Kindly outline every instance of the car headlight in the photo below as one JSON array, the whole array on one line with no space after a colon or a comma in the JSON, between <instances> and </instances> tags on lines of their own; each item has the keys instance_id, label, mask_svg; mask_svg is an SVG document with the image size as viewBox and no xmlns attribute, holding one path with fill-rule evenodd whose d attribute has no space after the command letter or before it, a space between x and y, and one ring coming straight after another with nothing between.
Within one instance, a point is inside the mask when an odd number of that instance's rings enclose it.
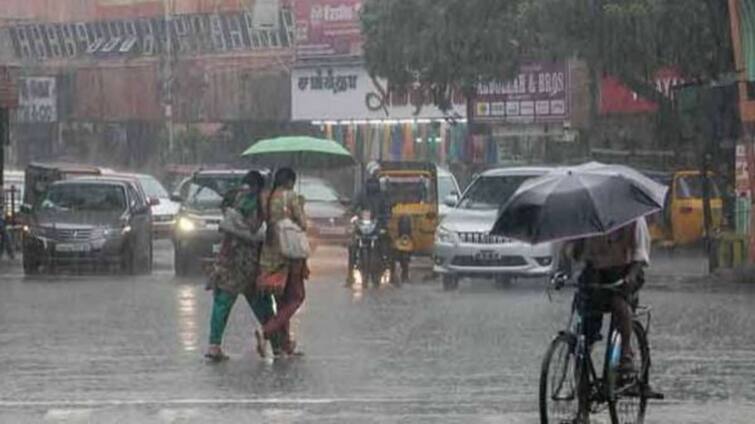
<instances>
[{"instance_id":1,"label":"car headlight","mask_svg":"<svg viewBox=\"0 0 755 424\"><path fill-rule=\"evenodd\" d=\"M186 217L182 217L178 219L177 223L177 227L179 231L184 232L192 232L196 230L197 226L197 224L192 220Z\"/></svg>"},{"instance_id":2,"label":"car headlight","mask_svg":"<svg viewBox=\"0 0 755 424\"><path fill-rule=\"evenodd\" d=\"M542 267L550 266L553 262L553 257L549 256L545 257L536 257L535 259L538 264Z\"/></svg>"},{"instance_id":3,"label":"car headlight","mask_svg":"<svg viewBox=\"0 0 755 424\"><path fill-rule=\"evenodd\" d=\"M446 228L440 225L437 230L436 236L436 240L441 243L452 244L458 244L459 238L457 233Z\"/></svg>"}]
</instances>

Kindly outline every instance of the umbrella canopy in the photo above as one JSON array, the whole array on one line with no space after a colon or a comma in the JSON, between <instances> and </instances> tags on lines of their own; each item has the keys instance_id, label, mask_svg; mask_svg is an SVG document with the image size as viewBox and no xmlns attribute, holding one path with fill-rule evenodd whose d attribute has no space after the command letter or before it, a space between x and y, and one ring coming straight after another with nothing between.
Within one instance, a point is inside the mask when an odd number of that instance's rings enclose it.
<instances>
[{"instance_id":1,"label":"umbrella canopy","mask_svg":"<svg viewBox=\"0 0 755 424\"><path fill-rule=\"evenodd\" d=\"M607 234L632 222L637 219L661 210L663 206L662 197L656 198L660 193L652 193L659 188L655 185L645 186L640 180L624 174L615 169L608 171L592 163L580 167L560 169L541 177L525 182L504 206L492 230L492 234L501 235L535 244L543 242L568 240Z\"/></svg>"},{"instance_id":2,"label":"umbrella canopy","mask_svg":"<svg viewBox=\"0 0 755 424\"><path fill-rule=\"evenodd\" d=\"M322 168L344 167L353 165L355 162L349 151L335 141L304 136L295 136L291 137L282 137L257 141L241 155L251 159L253 163L276 168L286 166L294 168L307 168L311 169Z\"/></svg>"},{"instance_id":3,"label":"umbrella canopy","mask_svg":"<svg viewBox=\"0 0 755 424\"><path fill-rule=\"evenodd\" d=\"M629 179L650 196L657 204L664 205L666 197L668 191L668 187L659 183L636 170L630 167L624 165L610 164L605 164L598 162L589 162L578 167L579 170L594 174L613 175L618 175Z\"/></svg>"}]
</instances>

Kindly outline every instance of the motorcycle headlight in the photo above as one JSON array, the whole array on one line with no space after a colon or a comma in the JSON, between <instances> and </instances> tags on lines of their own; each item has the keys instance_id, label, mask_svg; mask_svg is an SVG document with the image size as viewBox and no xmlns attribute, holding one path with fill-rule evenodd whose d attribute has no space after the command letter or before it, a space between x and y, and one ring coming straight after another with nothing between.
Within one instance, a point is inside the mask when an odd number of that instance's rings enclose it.
<instances>
[{"instance_id":1,"label":"motorcycle headlight","mask_svg":"<svg viewBox=\"0 0 755 424\"><path fill-rule=\"evenodd\" d=\"M197 225L194 221L189 218L185 217L180 217L177 223L177 227L179 231L184 232L192 232L196 230L197 226Z\"/></svg>"},{"instance_id":2,"label":"motorcycle headlight","mask_svg":"<svg viewBox=\"0 0 755 424\"><path fill-rule=\"evenodd\" d=\"M436 236L436 240L441 243L450 244L458 244L459 238L457 233L446 228L440 225L437 230Z\"/></svg>"}]
</instances>

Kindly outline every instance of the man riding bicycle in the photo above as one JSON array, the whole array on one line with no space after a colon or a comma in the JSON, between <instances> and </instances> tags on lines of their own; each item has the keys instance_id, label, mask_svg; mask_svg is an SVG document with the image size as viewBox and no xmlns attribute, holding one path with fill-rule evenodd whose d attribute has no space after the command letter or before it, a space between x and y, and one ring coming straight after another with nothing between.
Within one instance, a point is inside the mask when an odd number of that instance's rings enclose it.
<instances>
[{"instance_id":1,"label":"man riding bicycle","mask_svg":"<svg viewBox=\"0 0 755 424\"><path fill-rule=\"evenodd\" d=\"M611 284L623 279L624 283L617 292L609 291L595 292L590 300L590 308L597 312L585 318L585 324L590 344L599 341L602 324L602 311L611 311L615 320L616 328L625 343L620 361L619 370L622 375L633 375L636 371L633 361L634 354L631 343L633 311L638 301L638 293L644 283L644 269L650 262L651 238L645 218L641 218L606 235L579 240L571 245L571 257L585 265L579 278L581 284Z\"/></svg>"}]
</instances>

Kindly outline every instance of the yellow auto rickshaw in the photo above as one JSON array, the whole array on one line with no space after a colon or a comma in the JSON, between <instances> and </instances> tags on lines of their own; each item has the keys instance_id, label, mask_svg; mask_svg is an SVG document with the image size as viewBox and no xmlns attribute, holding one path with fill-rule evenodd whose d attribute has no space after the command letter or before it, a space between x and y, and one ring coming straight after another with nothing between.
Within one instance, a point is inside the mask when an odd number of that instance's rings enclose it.
<instances>
[{"instance_id":1,"label":"yellow auto rickshaw","mask_svg":"<svg viewBox=\"0 0 755 424\"><path fill-rule=\"evenodd\" d=\"M428 256L432 254L436 229L439 223L438 206L437 170L434 164L427 162L379 162L379 167L374 173L381 182L381 190L385 193L391 208L391 214L388 224L388 232L394 256L393 268L397 261L401 268L401 280L408 280L408 267L412 256ZM396 276L395 269L390 275Z\"/></svg>"},{"instance_id":2,"label":"yellow auto rickshaw","mask_svg":"<svg viewBox=\"0 0 755 424\"><path fill-rule=\"evenodd\" d=\"M664 210L660 216L649 219L651 234L654 240L676 246L681 246L694 244L702 240L704 235L704 213L703 190L704 180L700 171L694 170L682 170L674 173L669 184L669 190ZM709 173L710 189L711 221L713 233L719 231L723 225L723 200L713 173Z\"/></svg>"}]
</instances>

